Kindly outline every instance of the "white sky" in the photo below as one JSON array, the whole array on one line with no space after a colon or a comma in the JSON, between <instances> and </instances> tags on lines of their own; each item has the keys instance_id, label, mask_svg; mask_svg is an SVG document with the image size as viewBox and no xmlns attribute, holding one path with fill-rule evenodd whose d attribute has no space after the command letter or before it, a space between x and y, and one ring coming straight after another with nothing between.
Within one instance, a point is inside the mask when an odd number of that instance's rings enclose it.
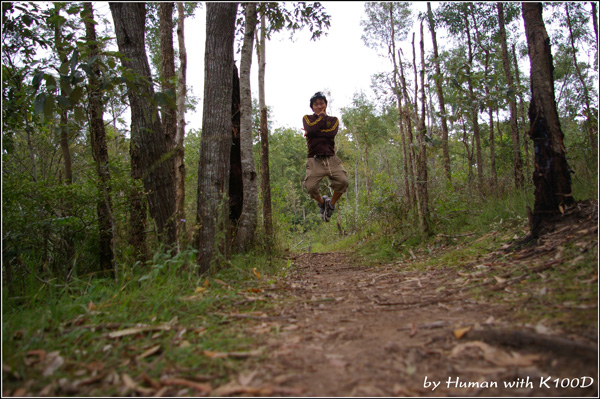
<instances>
[{"instance_id":1,"label":"white sky","mask_svg":"<svg viewBox=\"0 0 600 399\"><path fill-rule=\"evenodd\" d=\"M322 3L331 17L331 25L326 35L315 41L310 41L310 33L307 29L296 33L292 42L289 32L285 31L275 34L266 46L265 96L267 105L271 108L272 124L273 128L281 127L302 128L301 121L302 116L312 112L309 107L309 99L317 91L329 90L331 95L328 99L328 114L339 116L341 108L350 105L354 93L363 90L366 94L370 92L371 76L390 69L389 61L364 45L361 38L362 32L360 21L363 15L364 2L344 2L335 1ZM188 68L187 81L196 96L203 96L205 25L205 6L203 5L194 18L186 20L186 44L188 52ZM202 120L202 106L200 103L195 113L186 114L187 128L201 128ZM255 51L251 72L251 85L253 98L258 98L258 66ZM414 2L412 8L418 7L422 10L426 10L426 2ZM240 54L235 54L238 67ZM426 42L429 32L425 28Z\"/></svg>"}]
</instances>

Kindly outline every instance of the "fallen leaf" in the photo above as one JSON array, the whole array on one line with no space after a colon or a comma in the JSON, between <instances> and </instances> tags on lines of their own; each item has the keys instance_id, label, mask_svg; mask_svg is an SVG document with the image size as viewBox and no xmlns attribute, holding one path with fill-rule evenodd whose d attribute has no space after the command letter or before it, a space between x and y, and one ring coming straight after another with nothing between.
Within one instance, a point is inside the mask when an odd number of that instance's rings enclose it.
<instances>
[{"instance_id":1,"label":"fallen leaf","mask_svg":"<svg viewBox=\"0 0 600 399\"><path fill-rule=\"evenodd\" d=\"M456 339L459 339L463 337L466 333L472 329L472 325L468 327L456 329L453 332L454 335Z\"/></svg>"},{"instance_id":2,"label":"fallen leaf","mask_svg":"<svg viewBox=\"0 0 600 399\"><path fill-rule=\"evenodd\" d=\"M96 305L91 301L89 302L87 307L89 312L91 312L96 309Z\"/></svg>"},{"instance_id":3,"label":"fallen leaf","mask_svg":"<svg viewBox=\"0 0 600 399\"><path fill-rule=\"evenodd\" d=\"M503 283L507 280L503 278L498 276L494 276L494 277L498 283Z\"/></svg>"},{"instance_id":4,"label":"fallen leaf","mask_svg":"<svg viewBox=\"0 0 600 399\"><path fill-rule=\"evenodd\" d=\"M43 375L47 377L51 375L59 368L64 364L64 359L60 356L59 351L55 351L47 354L46 359L44 362L45 364Z\"/></svg>"},{"instance_id":5,"label":"fallen leaf","mask_svg":"<svg viewBox=\"0 0 600 399\"><path fill-rule=\"evenodd\" d=\"M416 324L413 321L411 328L411 332L410 330L409 336L412 337L417 334L418 329Z\"/></svg>"},{"instance_id":6,"label":"fallen leaf","mask_svg":"<svg viewBox=\"0 0 600 399\"><path fill-rule=\"evenodd\" d=\"M196 295L197 293L201 293L207 290L207 288L205 287L196 287L195 291Z\"/></svg>"},{"instance_id":7,"label":"fallen leaf","mask_svg":"<svg viewBox=\"0 0 600 399\"><path fill-rule=\"evenodd\" d=\"M160 326L156 326L128 328L121 330L109 333L107 336L110 338L118 338L129 335L134 335L140 333L149 331L164 330L168 330L172 327L164 324Z\"/></svg>"},{"instance_id":8,"label":"fallen leaf","mask_svg":"<svg viewBox=\"0 0 600 399\"><path fill-rule=\"evenodd\" d=\"M261 277L257 269L255 268L253 268L252 271L255 276L259 279L261 279Z\"/></svg>"},{"instance_id":9,"label":"fallen leaf","mask_svg":"<svg viewBox=\"0 0 600 399\"><path fill-rule=\"evenodd\" d=\"M206 278L203 284L203 287L208 287L210 284L210 282L208 278Z\"/></svg>"},{"instance_id":10,"label":"fallen leaf","mask_svg":"<svg viewBox=\"0 0 600 399\"><path fill-rule=\"evenodd\" d=\"M160 350L161 346L160 344L150 348L135 358L138 360L138 361L145 358L150 356L156 353Z\"/></svg>"}]
</instances>

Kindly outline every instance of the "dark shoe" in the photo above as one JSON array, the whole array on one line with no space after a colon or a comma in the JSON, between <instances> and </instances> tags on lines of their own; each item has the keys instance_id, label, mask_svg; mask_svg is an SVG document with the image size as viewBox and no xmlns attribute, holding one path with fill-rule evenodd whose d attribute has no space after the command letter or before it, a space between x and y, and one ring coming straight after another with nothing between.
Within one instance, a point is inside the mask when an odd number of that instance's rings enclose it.
<instances>
[{"instance_id":1,"label":"dark shoe","mask_svg":"<svg viewBox=\"0 0 600 399\"><path fill-rule=\"evenodd\" d=\"M323 219L327 222L329 222L333 213L335 209L335 205L332 205L330 200L328 197L326 201L324 201L326 205L324 215L325 213L325 219Z\"/></svg>"},{"instance_id":2,"label":"dark shoe","mask_svg":"<svg viewBox=\"0 0 600 399\"><path fill-rule=\"evenodd\" d=\"M326 220L325 216L327 207L327 202L329 201L328 197L324 196L323 197L323 202L319 204L318 204L320 211L321 217L325 222L329 221L330 220Z\"/></svg>"}]
</instances>

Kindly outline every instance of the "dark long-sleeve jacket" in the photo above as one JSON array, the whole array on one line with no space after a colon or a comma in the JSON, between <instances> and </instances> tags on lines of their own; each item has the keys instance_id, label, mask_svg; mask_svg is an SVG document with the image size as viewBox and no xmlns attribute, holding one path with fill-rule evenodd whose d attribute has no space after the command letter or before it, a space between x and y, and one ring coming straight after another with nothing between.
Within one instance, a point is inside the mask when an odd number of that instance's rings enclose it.
<instances>
[{"instance_id":1,"label":"dark long-sleeve jacket","mask_svg":"<svg viewBox=\"0 0 600 399\"><path fill-rule=\"evenodd\" d=\"M334 151L335 141L334 140L339 128L339 122L337 117L329 116L322 116L314 114L312 115L305 115L303 119L303 125L306 135L308 150L308 157L310 158L317 155L324 156L330 156L335 155L335 149Z\"/></svg>"}]
</instances>

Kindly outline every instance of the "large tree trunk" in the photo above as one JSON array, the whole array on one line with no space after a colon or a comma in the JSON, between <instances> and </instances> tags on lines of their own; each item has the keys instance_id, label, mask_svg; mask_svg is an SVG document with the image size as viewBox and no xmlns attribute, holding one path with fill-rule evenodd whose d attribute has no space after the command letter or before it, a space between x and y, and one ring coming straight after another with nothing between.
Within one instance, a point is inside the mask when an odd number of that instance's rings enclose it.
<instances>
[{"instance_id":1,"label":"large tree trunk","mask_svg":"<svg viewBox=\"0 0 600 399\"><path fill-rule=\"evenodd\" d=\"M128 94L131 110L131 137L130 152L132 167L132 178L142 179L147 195L150 214L156 223L159 240L169 247L176 243L174 217L175 206L174 170L174 158L167 153L171 150L170 140L165 138L157 108L152 101L154 94L151 75L145 49L145 3L109 3L114 22L119 51L125 56L122 60L123 66L133 72L137 78L128 81Z\"/></svg>"},{"instance_id":2,"label":"large tree trunk","mask_svg":"<svg viewBox=\"0 0 600 399\"><path fill-rule=\"evenodd\" d=\"M186 174L184 158L185 120L186 78L187 72L187 53L185 44L184 13L184 5L181 1L177 3L178 17L177 35L178 40L180 65L177 82L177 128L174 141L174 168L175 190L175 220L178 243L180 249L186 244L188 240L186 228L185 202L185 178Z\"/></svg>"},{"instance_id":3,"label":"large tree trunk","mask_svg":"<svg viewBox=\"0 0 600 399\"><path fill-rule=\"evenodd\" d=\"M229 163L232 128L231 114L232 94L233 48L237 3L210 3L206 4L206 30L204 96L201 148L198 176L197 219L199 230L197 238L199 273L208 272L220 252L225 253L223 246L227 244L224 239L228 218L228 206L227 193L229 181Z\"/></svg>"},{"instance_id":4,"label":"large tree trunk","mask_svg":"<svg viewBox=\"0 0 600 399\"><path fill-rule=\"evenodd\" d=\"M240 131L240 143L243 189L243 202L242 213L238 225L238 229L233 246L236 251L243 252L252 246L257 223L258 199L257 176L254 159L252 128L252 102L250 80L250 75L255 31L257 23L257 3L247 3L245 13L245 28L240 65L240 106L241 110Z\"/></svg>"},{"instance_id":5,"label":"large tree trunk","mask_svg":"<svg viewBox=\"0 0 600 399\"><path fill-rule=\"evenodd\" d=\"M522 10L529 52L530 61L531 99L529 111L530 127L530 136L534 144L535 154L535 169L533 179L535 187L535 196L534 209L530 217L532 237L537 237L547 228L550 220L566 206L574 202L571 187L570 169L566 159L566 150L563 143L564 134L561 129L554 95L553 64L549 38L542 17L542 3L522 3Z\"/></svg>"},{"instance_id":6,"label":"large tree trunk","mask_svg":"<svg viewBox=\"0 0 600 399\"><path fill-rule=\"evenodd\" d=\"M513 166L515 187L518 189L522 188L524 179L523 175L521 153L519 135L517 123L516 91L513 82L513 76L510 70L510 64L508 51L505 25L503 4L499 1L497 4L499 23L499 29L502 54L502 62L505 75L508 85L509 95L508 99L510 112L510 125L513 148L512 147L513 157Z\"/></svg>"},{"instance_id":7,"label":"large tree trunk","mask_svg":"<svg viewBox=\"0 0 600 399\"><path fill-rule=\"evenodd\" d=\"M446 114L445 103L442 86L443 78L439 62L439 58L434 18L431 8L431 3L427 1L428 18L430 31L431 33L433 45L435 70L435 81L441 116L442 136L442 148L444 169L446 174L446 178L451 182L451 171L448 141L448 130Z\"/></svg>"},{"instance_id":8,"label":"large tree trunk","mask_svg":"<svg viewBox=\"0 0 600 399\"><path fill-rule=\"evenodd\" d=\"M115 280L118 276L114 256L113 242L114 226L114 219L112 215L112 207L108 153L103 116L102 92L99 80L101 73L98 64L94 63L92 69L93 73L89 77L89 88L88 92L89 104L89 126L93 157L96 164L96 169L98 176L97 186L98 190L97 210L99 234L99 262L101 270L106 271L114 270ZM90 58L97 57L100 53L98 47L94 21L92 3L84 3L86 38L90 51Z\"/></svg>"},{"instance_id":9,"label":"large tree trunk","mask_svg":"<svg viewBox=\"0 0 600 399\"><path fill-rule=\"evenodd\" d=\"M261 38L258 44L257 49L259 68L258 76L259 92L260 126L261 150L261 188L263 207L263 224L265 239L266 250L270 254L273 240L272 211L270 185L269 156L269 137L267 115L267 110L265 96L265 80L266 52L265 48L266 40L266 19L264 11L261 16Z\"/></svg>"}]
</instances>

